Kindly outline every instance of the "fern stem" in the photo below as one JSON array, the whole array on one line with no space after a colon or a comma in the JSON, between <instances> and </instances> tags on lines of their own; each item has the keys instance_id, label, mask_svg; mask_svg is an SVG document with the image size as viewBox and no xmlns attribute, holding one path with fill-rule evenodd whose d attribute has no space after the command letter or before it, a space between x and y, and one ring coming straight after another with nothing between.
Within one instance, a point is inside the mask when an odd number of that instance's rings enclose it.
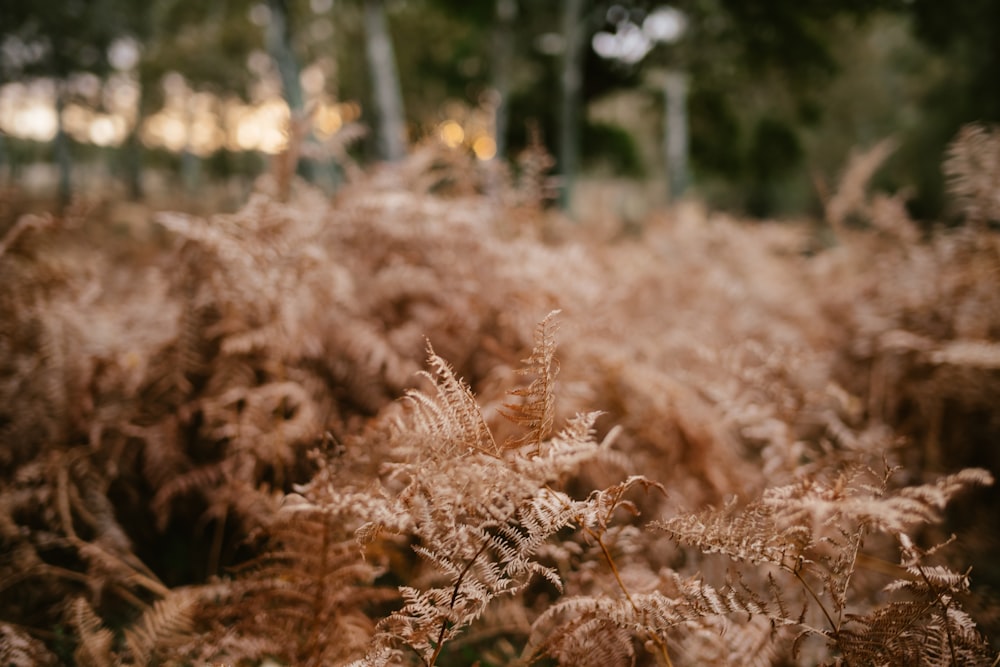
<instances>
[{"instance_id":1,"label":"fern stem","mask_svg":"<svg viewBox=\"0 0 1000 667\"><path fill-rule=\"evenodd\" d=\"M620 589L636 614L640 616L641 612L631 596L624 582L609 550L603 540L601 535L588 528L584 528L585 532L595 540L602 551L603 555L611 570ZM652 640L659 650L659 656L667 667L673 667L666 644L665 640L656 633L646 630L646 634Z\"/></svg>"},{"instance_id":2,"label":"fern stem","mask_svg":"<svg viewBox=\"0 0 1000 667\"><path fill-rule=\"evenodd\" d=\"M473 557L466 565L461 572L455 583L453 592L448 609L453 609L457 601L461 585L465 577L471 570L480 555L482 555L489 544L489 540L485 540ZM448 627L448 618L443 618L434 652L431 657L430 661L426 663L428 667L433 667L443 648L444 637Z\"/></svg>"},{"instance_id":3,"label":"fern stem","mask_svg":"<svg viewBox=\"0 0 1000 667\"><path fill-rule=\"evenodd\" d=\"M639 609L632 598L620 575L620 573L609 550L603 540L602 536L587 528L586 529L587 534L595 540L601 549L605 559L609 566L615 578L618 585L635 612L638 613Z\"/></svg>"},{"instance_id":4,"label":"fern stem","mask_svg":"<svg viewBox=\"0 0 1000 667\"><path fill-rule=\"evenodd\" d=\"M801 575L798 567L790 570L807 592L815 601L829 624L832 632L835 637L839 632L839 627L819 597L808 583Z\"/></svg>"},{"instance_id":5,"label":"fern stem","mask_svg":"<svg viewBox=\"0 0 1000 667\"><path fill-rule=\"evenodd\" d=\"M229 508L224 506L220 517L216 522L210 547L207 568L208 573L212 576L218 574L220 568L223 544L225 535L225 530Z\"/></svg>"},{"instance_id":6,"label":"fern stem","mask_svg":"<svg viewBox=\"0 0 1000 667\"><path fill-rule=\"evenodd\" d=\"M327 583L329 548L331 528L329 514L321 513L323 528L320 550L320 562L318 579L312 602L312 613L315 620L312 631L307 640L305 654L311 656L321 656L321 652L317 650L320 640L320 628L327 621L326 616L323 612L324 607L323 602L327 593Z\"/></svg>"},{"instance_id":7,"label":"fern stem","mask_svg":"<svg viewBox=\"0 0 1000 667\"><path fill-rule=\"evenodd\" d=\"M412 652L417 656L421 663L425 667L431 667L431 664L414 646L410 645L409 647Z\"/></svg>"}]
</instances>

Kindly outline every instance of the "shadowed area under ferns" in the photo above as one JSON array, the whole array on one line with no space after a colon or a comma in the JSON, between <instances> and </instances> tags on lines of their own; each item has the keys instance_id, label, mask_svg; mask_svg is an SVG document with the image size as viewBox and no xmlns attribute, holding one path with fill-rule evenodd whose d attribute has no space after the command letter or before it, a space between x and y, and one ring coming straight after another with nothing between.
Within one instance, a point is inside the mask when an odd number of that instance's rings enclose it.
<instances>
[{"instance_id":1,"label":"shadowed area under ferns","mask_svg":"<svg viewBox=\"0 0 1000 667\"><path fill-rule=\"evenodd\" d=\"M970 127L956 139L945 167L968 224L954 229L922 229L907 217L901 198L870 194L865 184L891 145L855 156L821 226L741 222L686 203L652 216L639 231L606 221L570 221L545 206L544 154L528 154L518 180L459 151L427 144L399 165L359 174L331 200L295 180L263 181L241 211L207 218L165 211L145 238L123 236L102 219L103 206L79 203L60 216L24 216L1 232L0 271L0 663L6 665L792 665L995 665L1000 651L1000 549L995 532L1000 432L1000 238L995 230L996 129Z\"/></svg>"}]
</instances>

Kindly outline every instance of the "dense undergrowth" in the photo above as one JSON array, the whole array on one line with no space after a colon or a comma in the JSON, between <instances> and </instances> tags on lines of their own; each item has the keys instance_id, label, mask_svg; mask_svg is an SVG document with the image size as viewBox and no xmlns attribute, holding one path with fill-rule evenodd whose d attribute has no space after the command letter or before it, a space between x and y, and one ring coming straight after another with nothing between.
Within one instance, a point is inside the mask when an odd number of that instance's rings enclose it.
<instances>
[{"instance_id":1,"label":"dense undergrowth","mask_svg":"<svg viewBox=\"0 0 1000 667\"><path fill-rule=\"evenodd\" d=\"M1000 236L988 226L998 220L1000 136L972 128L956 141L946 167L967 220L963 227L925 231L907 218L901 199L867 194L864 184L885 147L856 158L820 226L741 222L686 204L651 217L640 230L566 221L543 207L545 156L529 153L516 178L484 169L458 153L427 146L399 166L356 176L332 201L281 174L264 181L240 212L207 218L162 212L156 233L142 241L110 231L99 209L74 208L62 216L23 215L5 230L0 253L0 660L6 664L579 665L996 664L1000 626L996 475L1000 469Z\"/></svg>"}]
</instances>

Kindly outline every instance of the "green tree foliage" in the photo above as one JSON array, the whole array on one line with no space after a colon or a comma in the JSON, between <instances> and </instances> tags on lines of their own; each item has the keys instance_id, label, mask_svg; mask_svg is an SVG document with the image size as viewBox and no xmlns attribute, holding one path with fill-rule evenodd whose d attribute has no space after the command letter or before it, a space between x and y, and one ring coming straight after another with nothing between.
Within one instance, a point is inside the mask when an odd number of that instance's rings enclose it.
<instances>
[{"instance_id":1,"label":"green tree foliage","mask_svg":"<svg viewBox=\"0 0 1000 667\"><path fill-rule=\"evenodd\" d=\"M688 16L688 30L678 44L656 49L647 60L647 64L679 68L689 72L692 86L690 104L692 164L701 183L724 181L726 190L736 190L719 201L765 217L782 211L782 198L778 194L789 187L786 176L804 165L803 132L821 123L824 110L819 101L839 72L836 44L839 33L833 26L845 26L844 31L859 30L874 13L891 2L758 1L738 2L727 0L682 0L673 4ZM644 10L659 3L639 3Z\"/></svg>"},{"instance_id":2,"label":"green tree foliage","mask_svg":"<svg viewBox=\"0 0 1000 667\"><path fill-rule=\"evenodd\" d=\"M781 128L782 145L797 147L780 153L790 161L783 170L794 170L804 158L801 130L821 120L817 101L838 71L833 23L844 18L855 28L880 8L893 6L892 1L831 3L823 2L738 2L727 0L682 0L670 4L683 11L688 20L688 30L677 44L656 46L642 62L627 64L599 57L589 45L596 31L615 30L615 22L625 17L637 24L662 3L645 0L605 1L588 2L579 20L586 44L580 105L585 107L591 102L614 91L643 89L649 70L666 67L683 69L691 74L692 159L699 178L726 179L744 191L734 200L763 214L775 211L776 202L760 193L780 186L782 179L772 159L761 172L762 150L759 132ZM528 140L524 120L537 120L547 144L554 145L566 125L555 93L561 88L565 30L561 23L562 3L519 2L518 66L522 75L511 91L510 143L515 151ZM579 132L583 164L608 163L607 156L599 154L605 143L593 132L606 129L583 123ZM469 20L483 21L488 12L481 6L476 11L452 9L453 15ZM563 43L548 50L546 40L561 35Z\"/></svg>"},{"instance_id":3,"label":"green tree foliage","mask_svg":"<svg viewBox=\"0 0 1000 667\"><path fill-rule=\"evenodd\" d=\"M750 191L746 207L752 215L765 216L774 208L775 190L782 180L800 164L803 151L799 140L794 130L788 124L776 119L765 117L758 121L754 129L748 154L749 182Z\"/></svg>"},{"instance_id":4,"label":"green tree foliage","mask_svg":"<svg viewBox=\"0 0 1000 667\"><path fill-rule=\"evenodd\" d=\"M39 2L24 2L20 0L3 0L0 4L0 38L3 44L3 57L0 61L0 71L6 80L43 76L64 79L74 72L90 72L102 74L109 70L108 49L114 40L124 35L134 34L138 12L129 3L118 0L43 0Z\"/></svg>"},{"instance_id":5,"label":"green tree foliage","mask_svg":"<svg viewBox=\"0 0 1000 667\"><path fill-rule=\"evenodd\" d=\"M956 80L959 97L952 106L956 115L963 115L968 119L991 121L1000 119L1000 89L996 84L1000 71L1000 5L990 0L969 0L959 3L945 4L922 0L912 2L917 34L930 45L947 53L961 66L956 69Z\"/></svg>"},{"instance_id":6,"label":"green tree foliage","mask_svg":"<svg viewBox=\"0 0 1000 667\"><path fill-rule=\"evenodd\" d=\"M162 91L157 85L168 72L180 72L194 87L245 96L253 75L247 65L247 57L255 49L265 49L263 30L250 21L250 10L255 3L251 0L194 3L175 0L160 0L152 4L149 23L150 31L146 43L141 72L146 103L155 107L162 104Z\"/></svg>"},{"instance_id":7,"label":"green tree foliage","mask_svg":"<svg viewBox=\"0 0 1000 667\"><path fill-rule=\"evenodd\" d=\"M136 34L141 10L132 3L121 0L44 0L40 2L24 2L17 0L2 0L0 9L0 81L48 78L56 82L57 133L53 144L56 162L59 167L59 200L66 204L71 194L70 178L72 162L69 143L63 125L62 112L68 102L69 93L66 83L72 74L86 72L102 76L112 69L108 51L116 39Z\"/></svg>"},{"instance_id":8,"label":"green tree foliage","mask_svg":"<svg viewBox=\"0 0 1000 667\"><path fill-rule=\"evenodd\" d=\"M911 162L919 155L924 166L915 176L917 195L912 204L913 212L924 219L932 219L940 214L944 205L944 183L939 170L932 167L943 157L946 145L953 139L962 125L971 122L1000 122L1000 24L1000 4L991 0L965 0L959 3L937 3L926 0L915 0L911 5L916 34L947 62L948 75L937 79L934 86L926 91L922 100L923 120L918 131L901 148L900 160Z\"/></svg>"}]
</instances>

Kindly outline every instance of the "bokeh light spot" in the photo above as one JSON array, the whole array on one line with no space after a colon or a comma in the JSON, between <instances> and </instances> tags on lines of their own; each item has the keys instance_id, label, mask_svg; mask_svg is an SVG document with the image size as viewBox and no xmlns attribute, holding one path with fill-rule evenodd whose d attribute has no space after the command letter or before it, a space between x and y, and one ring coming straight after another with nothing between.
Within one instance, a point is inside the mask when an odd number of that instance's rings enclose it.
<instances>
[{"instance_id":1,"label":"bokeh light spot","mask_svg":"<svg viewBox=\"0 0 1000 667\"><path fill-rule=\"evenodd\" d=\"M482 135L475 140L472 147L473 151L478 159L483 160L488 160L495 157L497 148L495 140L491 137L487 135Z\"/></svg>"},{"instance_id":2,"label":"bokeh light spot","mask_svg":"<svg viewBox=\"0 0 1000 667\"><path fill-rule=\"evenodd\" d=\"M464 130L460 124L452 120L444 121L439 127L438 133L441 140L447 147L455 148L463 143L465 136Z\"/></svg>"}]
</instances>

